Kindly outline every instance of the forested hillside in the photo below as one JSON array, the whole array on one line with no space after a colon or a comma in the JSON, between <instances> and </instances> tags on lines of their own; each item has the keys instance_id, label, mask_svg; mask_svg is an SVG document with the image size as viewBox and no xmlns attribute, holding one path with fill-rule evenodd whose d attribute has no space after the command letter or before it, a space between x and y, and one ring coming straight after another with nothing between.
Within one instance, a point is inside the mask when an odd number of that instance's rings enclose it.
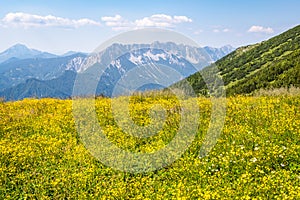
<instances>
[{"instance_id":1,"label":"forested hillside","mask_svg":"<svg viewBox=\"0 0 300 200\"><path fill-rule=\"evenodd\" d=\"M300 85L300 26L298 26L266 41L253 45L242 47L225 57L215 63L219 70L218 74L223 79L227 94L227 95L240 94L246 94L251 93L261 88L271 88L288 87L292 85L299 87ZM213 66L210 66L197 73L187 78L187 81L190 82L196 93L207 94L208 90L206 84L201 75L201 74L209 74L213 70Z\"/></svg>"}]
</instances>

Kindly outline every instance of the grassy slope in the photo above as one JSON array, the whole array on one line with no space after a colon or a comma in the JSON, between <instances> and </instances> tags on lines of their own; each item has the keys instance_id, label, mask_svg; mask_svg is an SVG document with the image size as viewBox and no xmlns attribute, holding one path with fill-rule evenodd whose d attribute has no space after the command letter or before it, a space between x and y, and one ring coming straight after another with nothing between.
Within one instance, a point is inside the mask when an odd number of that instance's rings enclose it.
<instances>
[{"instance_id":1,"label":"grassy slope","mask_svg":"<svg viewBox=\"0 0 300 200\"><path fill-rule=\"evenodd\" d=\"M237 94L245 94L250 93L261 88L278 88L293 85L299 87L300 85L300 25L275 37L261 43L240 48L215 63L219 70L219 74L223 80L228 95ZM200 73L196 73L186 79L190 82L196 93L207 94L206 85ZM207 67L201 73L209 73L212 67Z\"/></svg>"},{"instance_id":2,"label":"grassy slope","mask_svg":"<svg viewBox=\"0 0 300 200\"><path fill-rule=\"evenodd\" d=\"M91 156L78 139L72 115L72 101L47 99L37 100L26 100L8 103L0 103L0 199L36 198L41 199L52 199L67 198L76 199L97 198L124 199L133 198L142 199L149 198L154 199L174 198L237 199L250 199L256 197L260 197L264 199L299 199L300 181L300 112L300 96L288 97L239 97L229 98L226 120L223 132L217 144L208 156L201 159L198 158L200 147L210 119L210 103L208 99L198 99L201 115L199 128L195 141L182 157L169 166L157 171L141 174L129 174L114 170L104 165ZM148 140L135 140L123 134L113 120L110 108L111 100L103 98L96 101L96 106L100 124L104 127L109 138L117 144L131 150L146 151L154 149L169 141L162 136L173 137L174 126L166 126L163 134ZM166 106L172 105L172 98L167 100L161 97L157 99L133 99L131 107L134 120L138 123L147 123L146 109L159 102Z\"/></svg>"}]
</instances>

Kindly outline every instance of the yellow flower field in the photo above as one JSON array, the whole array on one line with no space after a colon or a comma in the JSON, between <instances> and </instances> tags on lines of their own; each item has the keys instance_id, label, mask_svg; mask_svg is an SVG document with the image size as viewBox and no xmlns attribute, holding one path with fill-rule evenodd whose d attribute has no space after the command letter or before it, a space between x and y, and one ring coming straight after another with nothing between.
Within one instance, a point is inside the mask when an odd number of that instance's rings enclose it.
<instances>
[{"instance_id":1,"label":"yellow flower field","mask_svg":"<svg viewBox=\"0 0 300 200\"><path fill-rule=\"evenodd\" d=\"M205 157L199 159L199 152L210 121L211 104L209 99L203 98L196 99L199 105L191 105L200 110L198 131L192 144L180 158L171 164L155 171L143 173L131 173L114 170L92 156L82 143L76 129L72 108L72 100L40 99L27 99L16 102L0 103L0 199L61 199L65 198L78 199L164 199L193 199L197 198L214 199L300 199L300 96L248 97L238 96L228 98L225 123L222 133L212 151ZM154 152L168 144L175 136L179 128L181 108L175 97L158 95L153 97L147 96L119 97L118 99L100 98L96 99L96 111L99 123L109 140L121 148L133 152ZM159 130L157 134L147 138L138 138L131 135L118 126L114 117L111 106L115 102L121 103L123 98L129 100L129 110L132 121L138 126L146 126L152 123L150 116L153 111L153 106L158 104L165 109L165 123L153 127Z\"/></svg>"}]
</instances>

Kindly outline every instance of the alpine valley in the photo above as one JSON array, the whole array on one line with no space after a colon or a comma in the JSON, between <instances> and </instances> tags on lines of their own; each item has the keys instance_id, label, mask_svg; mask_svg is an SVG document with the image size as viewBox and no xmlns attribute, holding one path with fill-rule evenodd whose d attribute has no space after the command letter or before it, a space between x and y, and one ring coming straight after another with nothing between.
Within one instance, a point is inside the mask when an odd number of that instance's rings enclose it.
<instances>
[{"instance_id":1,"label":"alpine valley","mask_svg":"<svg viewBox=\"0 0 300 200\"><path fill-rule=\"evenodd\" d=\"M82 88L85 92L76 95L92 95L86 89L89 80L99 79L99 68L104 70L97 84L96 95L112 96L113 90L118 80L128 72L139 66L143 65L146 69L138 76L144 78L152 78L157 76L157 85L153 84L145 88L140 88L140 90L153 89L159 89L163 87L159 84L161 80L165 80L163 88L177 82L195 73L204 67L214 62L232 52L235 49L229 45L219 48L206 47L202 48L169 42L165 43L155 42L151 44L137 44L125 45L116 43L97 53L88 54L76 52L69 52L60 56L28 48L24 45L18 44L8 49L0 54L0 93L0 97L3 97L6 101L19 100L30 97L41 98L45 97L62 98L70 98L72 95L74 83L77 76L84 77L85 81L82 82ZM161 70L160 66L174 71L171 75L169 70ZM123 93L118 93L114 95L120 95ZM175 72L178 76L173 76Z\"/></svg>"},{"instance_id":2,"label":"alpine valley","mask_svg":"<svg viewBox=\"0 0 300 200\"><path fill-rule=\"evenodd\" d=\"M297 26L266 41L236 49L228 45L221 48L206 47L202 48L168 42L164 43L156 42L149 44L122 44L116 43L97 53L88 54L76 52L69 52L60 56L36 50L30 49L23 45L18 44L0 54L0 96L7 101L24 99L30 97L41 98L45 97L62 98L69 98L73 96L101 95L110 97L127 94L131 91L155 90L170 87L178 87L188 81L197 95L211 95L221 87L225 89L227 95L244 94L251 94L261 89L277 88L294 86L300 87L300 26ZM223 85L216 81L216 77L222 80ZM75 94L73 86L76 86Z\"/></svg>"}]
</instances>

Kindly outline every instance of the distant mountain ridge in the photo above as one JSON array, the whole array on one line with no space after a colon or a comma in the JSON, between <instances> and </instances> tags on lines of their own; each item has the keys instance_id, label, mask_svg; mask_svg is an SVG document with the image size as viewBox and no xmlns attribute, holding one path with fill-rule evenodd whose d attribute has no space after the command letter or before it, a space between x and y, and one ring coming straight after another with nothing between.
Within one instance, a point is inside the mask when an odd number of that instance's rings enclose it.
<instances>
[{"instance_id":1,"label":"distant mountain ridge","mask_svg":"<svg viewBox=\"0 0 300 200\"><path fill-rule=\"evenodd\" d=\"M22 59L33 58L54 58L59 56L50 53L39 51L40 50L31 49L22 44L17 44L13 46L1 53L0 54L0 63L12 58Z\"/></svg>"},{"instance_id":2,"label":"distant mountain ridge","mask_svg":"<svg viewBox=\"0 0 300 200\"><path fill-rule=\"evenodd\" d=\"M235 50L236 49L231 46L231 45L227 45L220 48L218 48L208 47L209 46L204 47L204 48L209 55L211 55L212 60L215 61L216 61L222 58Z\"/></svg>"},{"instance_id":3,"label":"distant mountain ridge","mask_svg":"<svg viewBox=\"0 0 300 200\"><path fill-rule=\"evenodd\" d=\"M126 53L114 60L104 72L99 81L96 93L106 96L112 96L113 89L118 83L121 77L126 78L131 70L136 70L130 78L127 78L126 82L120 83L118 84L125 84L124 89L132 89L140 82L145 82L148 80L156 83L157 87L161 84L168 86L198 71L197 68L183 57L179 57L174 54L165 51L161 49L146 48L142 48L137 50ZM122 92L118 92L113 95L123 95ZM153 87L147 89L158 89Z\"/></svg>"},{"instance_id":4,"label":"distant mountain ridge","mask_svg":"<svg viewBox=\"0 0 300 200\"><path fill-rule=\"evenodd\" d=\"M69 51L59 56L63 57L70 56L75 54L79 54L88 55L88 53L73 51Z\"/></svg>"},{"instance_id":5,"label":"distant mountain ridge","mask_svg":"<svg viewBox=\"0 0 300 200\"><path fill-rule=\"evenodd\" d=\"M179 45L171 42L163 43L155 42L151 44L114 44L99 53L89 55L73 52L68 52L65 56L61 56L50 58L38 58L18 59L12 58L0 64L0 96L4 97L8 100L16 100L33 96L38 98L46 97L66 98L72 96L72 87L68 86L66 90L60 87L63 80L69 83L74 83L75 78L74 73L96 74L92 66L97 63L103 66L109 66L99 83L96 92L97 95L102 95L111 96L114 84L127 71L141 64L137 62L140 55L140 61L144 61L147 64L166 65L171 68L178 70L182 76L174 78L170 77L165 80L170 81L165 84L171 84L192 74L223 56L229 52L231 47L224 48L219 50L215 48L209 53L203 48L188 46L183 44ZM133 49L140 49L141 51L135 53L141 53L133 60L132 54L127 54ZM157 75L157 71L149 65L148 75L153 73ZM185 69L180 67L181 64L185 65ZM167 77L167 74L160 74ZM178 63L173 62L177 59ZM117 65L118 59L120 63ZM154 50L152 53L150 49Z\"/></svg>"},{"instance_id":6,"label":"distant mountain ridge","mask_svg":"<svg viewBox=\"0 0 300 200\"><path fill-rule=\"evenodd\" d=\"M69 98L71 96L75 79L76 77L76 73L72 71L65 71L62 75L57 78L55 78L51 80L44 80L44 81L33 78L27 80L23 83L17 85L13 87L5 89L4 91L0 92L0 96L4 96L6 100L18 100L31 97L38 98L49 97L53 97L63 99Z\"/></svg>"},{"instance_id":7,"label":"distant mountain ridge","mask_svg":"<svg viewBox=\"0 0 300 200\"><path fill-rule=\"evenodd\" d=\"M83 61L86 57L86 55L80 54L72 54L74 55L64 57L46 58L38 58L18 59L8 62L0 63L0 91L10 87L13 87L21 83L23 83L27 80L32 78L40 80L48 80L56 78L60 76L67 70L71 70L76 71L81 65Z\"/></svg>"}]
</instances>

